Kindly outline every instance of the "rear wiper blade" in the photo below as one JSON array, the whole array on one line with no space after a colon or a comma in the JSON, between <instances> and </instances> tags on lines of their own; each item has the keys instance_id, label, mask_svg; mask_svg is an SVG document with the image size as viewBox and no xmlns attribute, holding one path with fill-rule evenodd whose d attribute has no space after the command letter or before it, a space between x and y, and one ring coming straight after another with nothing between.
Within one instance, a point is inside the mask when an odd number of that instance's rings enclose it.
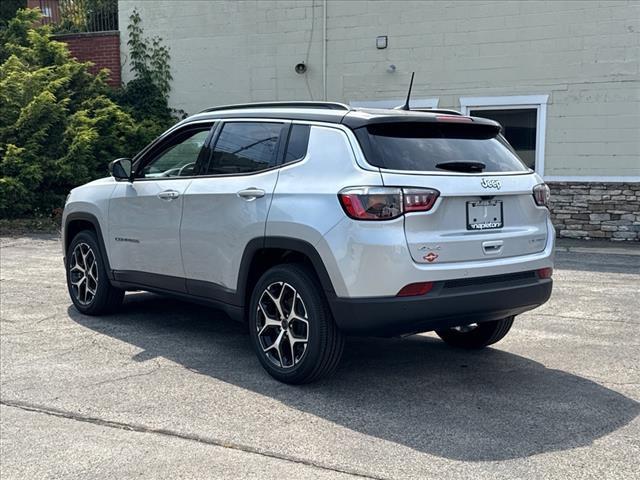
<instances>
[{"instance_id":1,"label":"rear wiper blade","mask_svg":"<svg viewBox=\"0 0 640 480\"><path fill-rule=\"evenodd\" d=\"M476 161L450 161L446 162L443 162L436 164L436 168L453 171L462 172L481 172L487 167L484 163Z\"/></svg>"}]
</instances>

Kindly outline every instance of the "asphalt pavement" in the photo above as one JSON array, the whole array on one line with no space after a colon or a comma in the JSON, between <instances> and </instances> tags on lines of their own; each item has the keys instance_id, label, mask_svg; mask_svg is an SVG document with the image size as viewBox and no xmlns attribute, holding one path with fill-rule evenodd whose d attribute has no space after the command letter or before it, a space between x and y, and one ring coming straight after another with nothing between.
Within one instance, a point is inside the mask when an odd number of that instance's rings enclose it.
<instances>
[{"instance_id":1,"label":"asphalt pavement","mask_svg":"<svg viewBox=\"0 0 640 480\"><path fill-rule=\"evenodd\" d=\"M390 479L639 478L640 462L640 247L593 248L571 245L558 250L553 298L544 306L518 317L509 336L492 348L470 353L447 347L431 333L399 339L349 338L341 365L333 378L299 388L275 382L260 368L243 327L214 310L147 293L130 293L118 314L97 318L79 314L68 299L58 238L39 235L2 239L0 252L0 478L4 479L47 478L377 478Z\"/></svg>"}]
</instances>

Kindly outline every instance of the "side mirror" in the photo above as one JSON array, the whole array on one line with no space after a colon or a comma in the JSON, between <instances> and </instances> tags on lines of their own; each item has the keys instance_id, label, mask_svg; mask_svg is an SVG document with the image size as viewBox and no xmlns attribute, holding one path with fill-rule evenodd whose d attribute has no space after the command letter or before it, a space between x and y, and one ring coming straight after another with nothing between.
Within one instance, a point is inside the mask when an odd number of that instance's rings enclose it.
<instances>
[{"instance_id":1,"label":"side mirror","mask_svg":"<svg viewBox=\"0 0 640 480\"><path fill-rule=\"evenodd\" d=\"M109 171L112 176L117 180L126 180L131 181L132 165L131 159L127 158L120 158L113 161L109 164Z\"/></svg>"}]
</instances>

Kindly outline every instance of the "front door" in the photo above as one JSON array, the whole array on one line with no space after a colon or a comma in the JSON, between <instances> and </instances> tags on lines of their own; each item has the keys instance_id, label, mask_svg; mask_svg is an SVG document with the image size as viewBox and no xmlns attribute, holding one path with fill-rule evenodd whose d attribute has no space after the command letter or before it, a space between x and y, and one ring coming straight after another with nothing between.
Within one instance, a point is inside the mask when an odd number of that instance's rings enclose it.
<instances>
[{"instance_id":1,"label":"front door","mask_svg":"<svg viewBox=\"0 0 640 480\"><path fill-rule=\"evenodd\" d=\"M116 279L170 290L185 291L184 272L180 249L180 225L184 202L184 195L193 178L194 170L210 132L211 124L189 126L171 133L136 163L135 181L118 183L111 198L109 208L109 246L111 266L115 271Z\"/></svg>"}]
</instances>

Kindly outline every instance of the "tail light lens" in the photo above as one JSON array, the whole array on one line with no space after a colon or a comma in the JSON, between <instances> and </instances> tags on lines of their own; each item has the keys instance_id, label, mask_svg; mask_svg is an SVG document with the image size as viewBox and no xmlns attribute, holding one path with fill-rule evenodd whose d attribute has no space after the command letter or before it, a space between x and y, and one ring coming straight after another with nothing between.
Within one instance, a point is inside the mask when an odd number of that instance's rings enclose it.
<instances>
[{"instance_id":1,"label":"tail light lens","mask_svg":"<svg viewBox=\"0 0 640 480\"><path fill-rule=\"evenodd\" d=\"M399 217L402 213L402 190L398 188L372 187L357 187L342 190L339 194L340 201L345 211L349 217L360 220L387 220Z\"/></svg>"},{"instance_id":2,"label":"tail light lens","mask_svg":"<svg viewBox=\"0 0 640 480\"><path fill-rule=\"evenodd\" d=\"M435 203L439 195L438 190L428 189L403 189L403 200L404 212L425 211L429 211Z\"/></svg>"},{"instance_id":3,"label":"tail light lens","mask_svg":"<svg viewBox=\"0 0 640 480\"><path fill-rule=\"evenodd\" d=\"M359 220L388 220L396 218L408 212L427 211L431 209L439 196L439 191L432 189L427 189L388 187L350 187L342 190L338 195L341 204L346 214L351 218Z\"/></svg>"},{"instance_id":4,"label":"tail light lens","mask_svg":"<svg viewBox=\"0 0 640 480\"><path fill-rule=\"evenodd\" d=\"M533 187L533 194L535 202L539 206L549 207L550 197L550 189L546 184L542 183L537 185Z\"/></svg>"}]
</instances>

